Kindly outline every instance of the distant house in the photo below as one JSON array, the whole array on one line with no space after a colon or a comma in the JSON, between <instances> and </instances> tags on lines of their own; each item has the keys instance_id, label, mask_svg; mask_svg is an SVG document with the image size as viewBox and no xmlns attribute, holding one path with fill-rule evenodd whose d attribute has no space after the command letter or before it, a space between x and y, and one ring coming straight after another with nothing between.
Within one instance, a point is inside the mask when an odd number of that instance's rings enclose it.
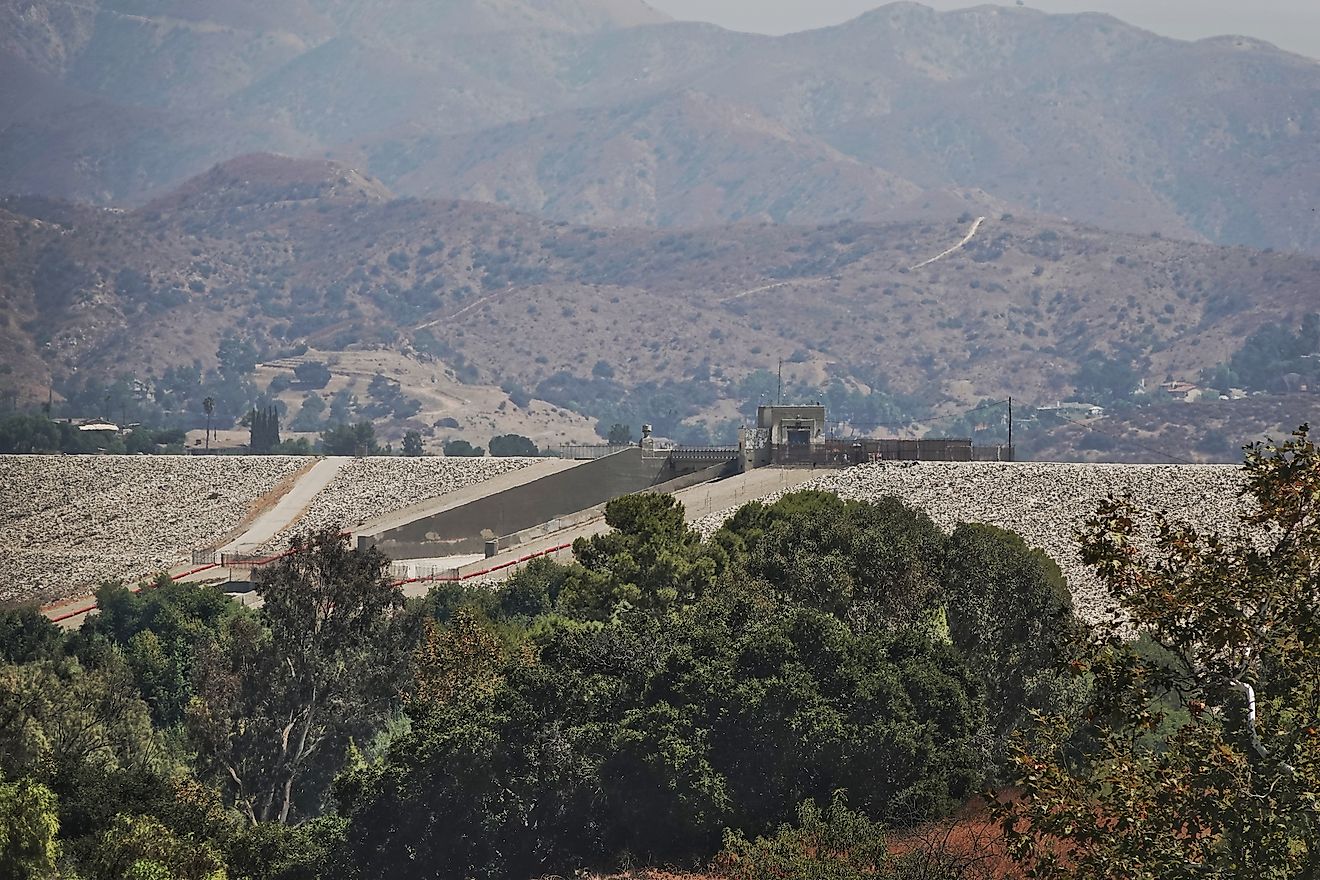
<instances>
[{"instance_id":1,"label":"distant house","mask_svg":"<svg viewBox=\"0 0 1320 880\"><path fill-rule=\"evenodd\" d=\"M1178 401L1191 402L1200 398L1204 392L1200 387L1188 382L1178 381L1170 381L1161 384L1160 389Z\"/></svg>"},{"instance_id":2,"label":"distant house","mask_svg":"<svg viewBox=\"0 0 1320 880\"><path fill-rule=\"evenodd\" d=\"M78 426L79 431L104 435L118 434L121 433L121 428L117 425L112 423L101 421L92 421Z\"/></svg>"},{"instance_id":3,"label":"distant house","mask_svg":"<svg viewBox=\"0 0 1320 880\"><path fill-rule=\"evenodd\" d=\"M1081 402L1056 402L1055 404L1037 407L1038 411L1055 414L1067 419L1080 418L1096 418L1103 417L1106 409L1096 404Z\"/></svg>"}]
</instances>

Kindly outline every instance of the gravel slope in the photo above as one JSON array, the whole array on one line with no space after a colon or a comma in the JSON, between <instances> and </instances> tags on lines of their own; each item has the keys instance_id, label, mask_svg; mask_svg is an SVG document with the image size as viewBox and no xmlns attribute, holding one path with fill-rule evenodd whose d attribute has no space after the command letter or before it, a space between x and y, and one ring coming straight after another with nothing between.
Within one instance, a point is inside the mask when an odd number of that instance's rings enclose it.
<instances>
[{"instance_id":1,"label":"gravel slope","mask_svg":"<svg viewBox=\"0 0 1320 880\"><path fill-rule=\"evenodd\" d=\"M533 458L458 458L424 457L420 458L369 458L350 461L320 494L314 498L301 518L290 528L282 530L265 549L284 548L295 531L313 530L335 525L351 528L365 521L403 508L416 502L438 497L528 466L540 460Z\"/></svg>"},{"instance_id":2,"label":"gravel slope","mask_svg":"<svg viewBox=\"0 0 1320 880\"><path fill-rule=\"evenodd\" d=\"M186 562L193 550L213 547L237 528L252 507L285 479L310 463L307 457L205 456L0 456L0 600L50 602L84 595L106 580L133 581ZM351 525L425 499L436 497L533 463L535 459L370 458L349 462L329 485L313 499L297 528L338 524ZM286 528L270 545L285 544L291 531Z\"/></svg>"},{"instance_id":3,"label":"gravel slope","mask_svg":"<svg viewBox=\"0 0 1320 880\"><path fill-rule=\"evenodd\" d=\"M1141 505L1170 512L1204 530L1234 531L1246 506L1239 496L1243 474L1239 466L1185 466L1013 463L877 463L829 473L800 487L829 491L849 499L872 500L891 495L925 511L939 526L950 531L960 522L983 522L1019 532L1030 545L1045 550L1060 566L1071 587L1078 613L1088 620L1097 621L1103 614L1107 593L1080 561L1076 531L1095 511L1099 502L1109 495L1130 495ZM699 519L696 527L709 534L727 519L732 510Z\"/></svg>"},{"instance_id":4,"label":"gravel slope","mask_svg":"<svg viewBox=\"0 0 1320 880\"><path fill-rule=\"evenodd\" d=\"M239 524L253 503L309 462L302 457L163 456L0 456L0 600L49 601L81 595L104 580L140 578L187 560L191 551L211 545Z\"/></svg>"}]
</instances>

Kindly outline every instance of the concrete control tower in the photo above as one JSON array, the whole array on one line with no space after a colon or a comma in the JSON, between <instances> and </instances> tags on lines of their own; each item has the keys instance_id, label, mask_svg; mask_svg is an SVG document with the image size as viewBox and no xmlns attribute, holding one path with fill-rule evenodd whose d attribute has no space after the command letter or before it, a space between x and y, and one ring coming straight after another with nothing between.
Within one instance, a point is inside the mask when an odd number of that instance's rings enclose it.
<instances>
[{"instance_id":1,"label":"concrete control tower","mask_svg":"<svg viewBox=\"0 0 1320 880\"><path fill-rule=\"evenodd\" d=\"M805 405L768 405L758 407L758 431L774 454L775 459L786 462L797 460L808 461L824 447L826 439L826 410L823 404Z\"/></svg>"}]
</instances>

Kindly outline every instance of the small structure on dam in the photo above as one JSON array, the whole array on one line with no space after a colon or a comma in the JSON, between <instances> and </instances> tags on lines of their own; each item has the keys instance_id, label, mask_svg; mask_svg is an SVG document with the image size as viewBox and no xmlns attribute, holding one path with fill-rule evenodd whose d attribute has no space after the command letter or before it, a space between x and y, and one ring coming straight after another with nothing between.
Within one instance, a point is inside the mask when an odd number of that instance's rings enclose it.
<instances>
[{"instance_id":1,"label":"small structure on dam","mask_svg":"<svg viewBox=\"0 0 1320 880\"><path fill-rule=\"evenodd\" d=\"M743 430L740 449L747 467L784 466L844 467L878 461L922 461L941 462L1014 461L1014 448L1010 445L975 446L971 438L947 438L912 440L865 438L840 439L829 436L826 408L820 404L803 405L768 405L758 407L757 427Z\"/></svg>"}]
</instances>

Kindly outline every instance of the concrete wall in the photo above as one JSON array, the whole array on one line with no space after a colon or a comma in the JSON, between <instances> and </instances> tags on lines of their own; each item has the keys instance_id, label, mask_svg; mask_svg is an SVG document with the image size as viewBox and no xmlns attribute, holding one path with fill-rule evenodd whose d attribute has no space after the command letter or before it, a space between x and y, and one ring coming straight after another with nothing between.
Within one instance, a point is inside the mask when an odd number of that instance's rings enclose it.
<instances>
[{"instance_id":1,"label":"concrete wall","mask_svg":"<svg viewBox=\"0 0 1320 880\"><path fill-rule=\"evenodd\" d=\"M557 532L590 522L604 516L607 501L563 517L557 518L499 538L498 549L502 551L516 548L525 543L536 541ZM669 481L649 487L645 491L663 494L672 494L687 488L734 475L739 471L736 460L699 471L683 475Z\"/></svg>"},{"instance_id":2,"label":"concrete wall","mask_svg":"<svg viewBox=\"0 0 1320 880\"><path fill-rule=\"evenodd\" d=\"M711 470L708 463L678 463L665 456L644 456L640 448L630 449L518 486L374 535L359 537L360 546L377 546L393 559L415 559L483 552L486 539L528 531L555 519L565 519L618 497L656 487L690 476L710 471L712 480L723 468Z\"/></svg>"}]
</instances>

